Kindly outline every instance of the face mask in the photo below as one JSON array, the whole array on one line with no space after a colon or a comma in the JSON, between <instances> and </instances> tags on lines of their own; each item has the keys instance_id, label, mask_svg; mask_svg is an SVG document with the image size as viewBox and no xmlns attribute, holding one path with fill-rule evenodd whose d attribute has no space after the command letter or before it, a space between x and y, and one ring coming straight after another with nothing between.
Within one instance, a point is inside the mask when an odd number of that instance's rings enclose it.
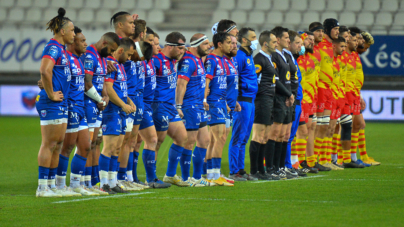
<instances>
[{"instance_id":1,"label":"face mask","mask_svg":"<svg viewBox=\"0 0 404 227\"><path fill-rule=\"evenodd\" d=\"M299 55L304 55L305 53L305 47L303 46L301 46L301 50L299 51Z\"/></svg>"},{"instance_id":2,"label":"face mask","mask_svg":"<svg viewBox=\"0 0 404 227\"><path fill-rule=\"evenodd\" d=\"M257 49L259 41L258 43L258 40L253 40L255 41L251 41L251 43L250 48L253 50L251 51L255 51Z\"/></svg>"},{"instance_id":3,"label":"face mask","mask_svg":"<svg viewBox=\"0 0 404 227\"><path fill-rule=\"evenodd\" d=\"M105 47L101 49L100 54L101 57L104 58L108 57L110 54L108 54L108 49L109 48Z\"/></svg>"}]
</instances>

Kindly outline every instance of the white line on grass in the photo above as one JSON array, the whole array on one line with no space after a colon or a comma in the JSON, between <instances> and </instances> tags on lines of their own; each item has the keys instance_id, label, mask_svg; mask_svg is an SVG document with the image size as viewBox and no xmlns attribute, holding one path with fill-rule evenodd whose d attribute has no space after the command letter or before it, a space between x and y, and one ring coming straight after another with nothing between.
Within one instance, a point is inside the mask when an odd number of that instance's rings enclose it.
<instances>
[{"instance_id":1,"label":"white line on grass","mask_svg":"<svg viewBox=\"0 0 404 227\"><path fill-rule=\"evenodd\" d=\"M346 179L332 179L329 178L325 179L320 179L318 180L327 181L377 181L384 182L382 181L389 182L402 182L402 180L391 180L375 179L348 179L350 178Z\"/></svg>"},{"instance_id":2,"label":"white line on grass","mask_svg":"<svg viewBox=\"0 0 404 227\"><path fill-rule=\"evenodd\" d=\"M327 175L315 175L317 176L301 177L292 179L282 180L278 180L264 181L260 181L250 182L253 183L261 183L276 182L290 181L293 180L301 180L313 178L325 177Z\"/></svg>"},{"instance_id":3,"label":"white line on grass","mask_svg":"<svg viewBox=\"0 0 404 227\"><path fill-rule=\"evenodd\" d=\"M64 203L77 202L91 200L107 199L123 197L136 196L146 194L150 194L155 192L143 192L141 193L133 193L121 195L103 196L98 197L94 197L79 199L70 200L66 200L54 202L52 203Z\"/></svg>"},{"instance_id":4,"label":"white line on grass","mask_svg":"<svg viewBox=\"0 0 404 227\"><path fill-rule=\"evenodd\" d=\"M250 202L296 202L315 203L330 203L339 202L337 201L325 201L305 200L279 200L273 199L275 200L267 199L235 199L215 198L193 198L175 197L135 197L131 199L156 199L163 200L161 199L176 200L190 200L209 201L228 201L235 202L233 201Z\"/></svg>"}]
</instances>

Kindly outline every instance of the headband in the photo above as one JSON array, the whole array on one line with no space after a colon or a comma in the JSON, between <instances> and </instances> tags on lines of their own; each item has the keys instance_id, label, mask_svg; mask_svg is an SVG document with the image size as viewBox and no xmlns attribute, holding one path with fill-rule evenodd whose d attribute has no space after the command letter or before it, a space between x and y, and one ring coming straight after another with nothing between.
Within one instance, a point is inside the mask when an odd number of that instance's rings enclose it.
<instances>
[{"instance_id":1,"label":"headband","mask_svg":"<svg viewBox=\"0 0 404 227\"><path fill-rule=\"evenodd\" d=\"M228 33L232 30L238 26L234 25L232 26L226 30L226 33Z\"/></svg>"},{"instance_id":2,"label":"headband","mask_svg":"<svg viewBox=\"0 0 404 227\"><path fill-rule=\"evenodd\" d=\"M207 36L202 36L202 37L190 43L191 47L197 47L202 43L208 39Z\"/></svg>"},{"instance_id":3,"label":"headband","mask_svg":"<svg viewBox=\"0 0 404 227\"><path fill-rule=\"evenodd\" d=\"M168 42L164 45L173 46L185 46L185 43L170 43Z\"/></svg>"},{"instance_id":4,"label":"headband","mask_svg":"<svg viewBox=\"0 0 404 227\"><path fill-rule=\"evenodd\" d=\"M313 32L317 30L322 29L324 30L324 27L321 25L318 26L311 29L310 28L310 32Z\"/></svg>"}]
</instances>

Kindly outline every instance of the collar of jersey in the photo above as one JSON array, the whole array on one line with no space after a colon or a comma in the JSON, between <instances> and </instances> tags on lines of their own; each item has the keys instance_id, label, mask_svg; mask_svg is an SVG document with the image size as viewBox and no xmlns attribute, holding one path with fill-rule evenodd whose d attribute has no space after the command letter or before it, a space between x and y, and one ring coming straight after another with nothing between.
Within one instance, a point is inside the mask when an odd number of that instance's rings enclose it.
<instances>
[{"instance_id":1,"label":"collar of jersey","mask_svg":"<svg viewBox=\"0 0 404 227\"><path fill-rule=\"evenodd\" d=\"M287 61L283 53L277 49L276 48L276 52L282 57L285 62L286 64L287 62Z\"/></svg>"},{"instance_id":2,"label":"collar of jersey","mask_svg":"<svg viewBox=\"0 0 404 227\"><path fill-rule=\"evenodd\" d=\"M114 63L118 63L118 62L114 57L110 56L108 56L107 59L114 62Z\"/></svg>"},{"instance_id":3,"label":"collar of jersey","mask_svg":"<svg viewBox=\"0 0 404 227\"><path fill-rule=\"evenodd\" d=\"M271 56L266 53L262 50L259 51L259 52L266 57L267 57L273 67L273 64Z\"/></svg>"},{"instance_id":4,"label":"collar of jersey","mask_svg":"<svg viewBox=\"0 0 404 227\"><path fill-rule=\"evenodd\" d=\"M93 50L94 54L97 54L98 58L100 58L101 60L101 58L100 54L99 54L97 49L96 49L94 45L90 45L88 48L90 47L93 48L94 52Z\"/></svg>"},{"instance_id":5,"label":"collar of jersey","mask_svg":"<svg viewBox=\"0 0 404 227\"><path fill-rule=\"evenodd\" d=\"M292 60L295 61L295 59L292 53L288 50L284 48L283 51L284 52L291 56Z\"/></svg>"},{"instance_id":6,"label":"collar of jersey","mask_svg":"<svg viewBox=\"0 0 404 227\"><path fill-rule=\"evenodd\" d=\"M244 52L247 56L251 56L253 53L254 52L248 53L247 50L245 48L240 46L239 51L240 51Z\"/></svg>"},{"instance_id":7,"label":"collar of jersey","mask_svg":"<svg viewBox=\"0 0 404 227\"><path fill-rule=\"evenodd\" d=\"M64 49L65 49L65 46L60 43L55 39L51 38L50 41L54 42L55 44Z\"/></svg>"}]
</instances>

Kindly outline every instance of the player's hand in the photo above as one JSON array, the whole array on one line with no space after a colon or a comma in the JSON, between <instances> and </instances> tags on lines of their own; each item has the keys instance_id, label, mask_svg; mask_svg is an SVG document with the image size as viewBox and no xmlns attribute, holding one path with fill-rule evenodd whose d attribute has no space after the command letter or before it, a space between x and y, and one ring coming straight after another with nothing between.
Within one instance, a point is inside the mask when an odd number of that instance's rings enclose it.
<instances>
[{"instance_id":1,"label":"player's hand","mask_svg":"<svg viewBox=\"0 0 404 227\"><path fill-rule=\"evenodd\" d=\"M287 99L285 103L287 107L290 107L291 105L290 99Z\"/></svg>"},{"instance_id":2,"label":"player's hand","mask_svg":"<svg viewBox=\"0 0 404 227\"><path fill-rule=\"evenodd\" d=\"M42 80L39 80L37 83L38 86L41 90L44 89L42 82Z\"/></svg>"},{"instance_id":3,"label":"player's hand","mask_svg":"<svg viewBox=\"0 0 404 227\"><path fill-rule=\"evenodd\" d=\"M116 67L115 67L113 62L111 61L107 61L107 73L110 73L114 71L117 71Z\"/></svg>"},{"instance_id":4,"label":"player's hand","mask_svg":"<svg viewBox=\"0 0 404 227\"><path fill-rule=\"evenodd\" d=\"M132 112L136 112L137 108L135 104L132 102L131 101L130 105L132 109Z\"/></svg>"},{"instance_id":5,"label":"player's hand","mask_svg":"<svg viewBox=\"0 0 404 227\"><path fill-rule=\"evenodd\" d=\"M63 101L64 97L63 93L60 91L55 91L57 92L53 92L52 97L49 97L49 99L51 99L53 101L59 102Z\"/></svg>"},{"instance_id":6,"label":"player's hand","mask_svg":"<svg viewBox=\"0 0 404 227\"><path fill-rule=\"evenodd\" d=\"M126 104L124 104L122 108L123 111L127 114L133 113L132 112L132 107L130 105Z\"/></svg>"},{"instance_id":7,"label":"player's hand","mask_svg":"<svg viewBox=\"0 0 404 227\"><path fill-rule=\"evenodd\" d=\"M236 104L235 110L236 112L240 112L242 109L239 103L237 101Z\"/></svg>"},{"instance_id":8,"label":"player's hand","mask_svg":"<svg viewBox=\"0 0 404 227\"><path fill-rule=\"evenodd\" d=\"M207 102L203 102L204 107L205 111L208 111L209 109L209 104Z\"/></svg>"},{"instance_id":9,"label":"player's hand","mask_svg":"<svg viewBox=\"0 0 404 227\"><path fill-rule=\"evenodd\" d=\"M231 110L229 106L227 105L226 104L227 109L227 113L230 113Z\"/></svg>"},{"instance_id":10,"label":"player's hand","mask_svg":"<svg viewBox=\"0 0 404 227\"><path fill-rule=\"evenodd\" d=\"M136 20L139 18L139 15L137 14L133 14L132 17L135 21Z\"/></svg>"},{"instance_id":11,"label":"player's hand","mask_svg":"<svg viewBox=\"0 0 404 227\"><path fill-rule=\"evenodd\" d=\"M98 102L97 104L97 108L101 111L103 111L105 109L106 105L104 107L104 102Z\"/></svg>"},{"instance_id":12,"label":"player's hand","mask_svg":"<svg viewBox=\"0 0 404 227\"><path fill-rule=\"evenodd\" d=\"M183 111L181 109L177 109L177 111L181 119L184 117Z\"/></svg>"},{"instance_id":13,"label":"player's hand","mask_svg":"<svg viewBox=\"0 0 404 227\"><path fill-rule=\"evenodd\" d=\"M366 103L362 97L361 96L360 101L361 111L365 110L366 108Z\"/></svg>"},{"instance_id":14,"label":"player's hand","mask_svg":"<svg viewBox=\"0 0 404 227\"><path fill-rule=\"evenodd\" d=\"M295 98L293 94L289 97L289 100L291 104L292 106L295 100Z\"/></svg>"}]
</instances>

